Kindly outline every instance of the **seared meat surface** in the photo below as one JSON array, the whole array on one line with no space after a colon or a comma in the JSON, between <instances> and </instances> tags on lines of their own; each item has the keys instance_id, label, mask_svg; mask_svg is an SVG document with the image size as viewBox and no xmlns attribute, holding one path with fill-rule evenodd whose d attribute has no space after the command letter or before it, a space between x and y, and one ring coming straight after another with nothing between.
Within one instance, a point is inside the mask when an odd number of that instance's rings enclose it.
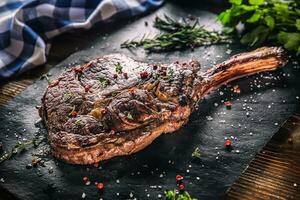
<instances>
[{"instance_id":1,"label":"seared meat surface","mask_svg":"<svg viewBox=\"0 0 300 200\"><path fill-rule=\"evenodd\" d=\"M196 104L209 92L220 85L238 78L264 71L274 70L285 63L282 53L282 49L275 47L266 47L247 53L237 55L220 64L213 67L206 72L200 72L200 65L198 61L191 61L187 63L179 63L152 65L146 63L135 61L123 55L117 54L104 56L93 60L84 65L72 68L64 72L49 85L42 99L42 106L39 112L48 129L48 138L53 149L54 155L58 158L70 163L79 164L90 164L116 156L132 154L146 147L156 138L163 133L174 132L186 123Z\"/></svg>"}]
</instances>

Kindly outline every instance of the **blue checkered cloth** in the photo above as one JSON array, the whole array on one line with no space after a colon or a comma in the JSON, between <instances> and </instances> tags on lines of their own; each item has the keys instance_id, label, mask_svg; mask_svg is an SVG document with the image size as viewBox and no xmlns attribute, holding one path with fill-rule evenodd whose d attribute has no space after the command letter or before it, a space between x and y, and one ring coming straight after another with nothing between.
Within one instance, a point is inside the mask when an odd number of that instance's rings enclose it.
<instances>
[{"instance_id":1,"label":"blue checkered cloth","mask_svg":"<svg viewBox=\"0 0 300 200\"><path fill-rule=\"evenodd\" d=\"M0 0L0 79L9 77L45 63L47 59L47 55L51 46L51 39L65 32L77 29L90 29L94 23L101 21L106 21L112 19L132 17L158 7L163 3L163 0Z\"/></svg>"}]
</instances>

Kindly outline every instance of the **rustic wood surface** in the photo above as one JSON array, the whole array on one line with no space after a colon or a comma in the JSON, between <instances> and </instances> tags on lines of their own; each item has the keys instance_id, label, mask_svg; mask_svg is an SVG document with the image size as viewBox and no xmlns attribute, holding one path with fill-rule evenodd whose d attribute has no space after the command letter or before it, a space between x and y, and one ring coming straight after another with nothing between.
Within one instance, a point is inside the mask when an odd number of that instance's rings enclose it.
<instances>
[{"instance_id":1,"label":"rustic wood surface","mask_svg":"<svg viewBox=\"0 0 300 200\"><path fill-rule=\"evenodd\" d=\"M228 191L225 199L247 200L256 199L264 200L265 199L293 199L297 200L300 199L300 114L296 112L285 122L279 130L266 145L262 150L257 153L254 159Z\"/></svg>"}]
</instances>

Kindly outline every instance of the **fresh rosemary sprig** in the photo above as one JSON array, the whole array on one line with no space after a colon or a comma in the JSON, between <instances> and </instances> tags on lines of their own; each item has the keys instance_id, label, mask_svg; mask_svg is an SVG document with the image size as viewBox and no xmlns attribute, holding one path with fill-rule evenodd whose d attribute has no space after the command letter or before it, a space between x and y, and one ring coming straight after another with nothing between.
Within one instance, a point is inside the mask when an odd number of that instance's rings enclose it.
<instances>
[{"instance_id":1,"label":"fresh rosemary sprig","mask_svg":"<svg viewBox=\"0 0 300 200\"><path fill-rule=\"evenodd\" d=\"M18 141L15 145L11 150L0 157L0 164L5 161L12 158L13 156L21 153L25 151L27 147L32 146L36 147L45 140L45 137L43 136L38 136L40 137L36 137L31 140L29 140L24 142Z\"/></svg>"},{"instance_id":2,"label":"fresh rosemary sprig","mask_svg":"<svg viewBox=\"0 0 300 200\"><path fill-rule=\"evenodd\" d=\"M229 35L224 32L213 31L205 29L204 27L199 25L198 21L196 21L192 24L188 23L185 19L183 22L179 22L165 15L165 19L160 18L156 16L154 23L154 27L162 31L162 33L155 36L152 39L143 37L141 40L134 41L136 40L126 41L121 44L121 48L135 48L141 46L146 50L150 52L169 51L177 49L184 49L197 47L223 43L230 43L231 39Z\"/></svg>"}]
</instances>

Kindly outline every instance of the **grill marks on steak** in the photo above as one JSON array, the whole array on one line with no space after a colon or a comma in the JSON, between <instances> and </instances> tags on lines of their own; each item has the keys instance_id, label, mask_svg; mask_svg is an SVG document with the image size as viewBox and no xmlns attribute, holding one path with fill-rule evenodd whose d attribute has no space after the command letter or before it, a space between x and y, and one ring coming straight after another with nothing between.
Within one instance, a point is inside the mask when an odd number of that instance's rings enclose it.
<instances>
[{"instance_id":1,"label":"grill marks on steak","mask_svg":"<svg viewBox=\"0 0 300 200\"><path fill-rule=\"evenodd\" d=\"M148 145L161 134L175 131L185 124L196 103L202 99L204 95L221 84L240 77L263 71L273 70L284 63L282 56L282 50L278 48L262 48L252 52L238 55L212 68L204 73L200 72L200 64L196 61L181 64L177 62L169 65L151 65L133 60L123 55L117 54L105 56L94 60L84 65L68 70L60 75L47 89L42 100L43 104L40 113L48 129L48 137L56 157L75 164L89 164L120 155L127 155L139 151ZM122 66L121 70L116 68Z\"/></svg>"}]
</instances>

